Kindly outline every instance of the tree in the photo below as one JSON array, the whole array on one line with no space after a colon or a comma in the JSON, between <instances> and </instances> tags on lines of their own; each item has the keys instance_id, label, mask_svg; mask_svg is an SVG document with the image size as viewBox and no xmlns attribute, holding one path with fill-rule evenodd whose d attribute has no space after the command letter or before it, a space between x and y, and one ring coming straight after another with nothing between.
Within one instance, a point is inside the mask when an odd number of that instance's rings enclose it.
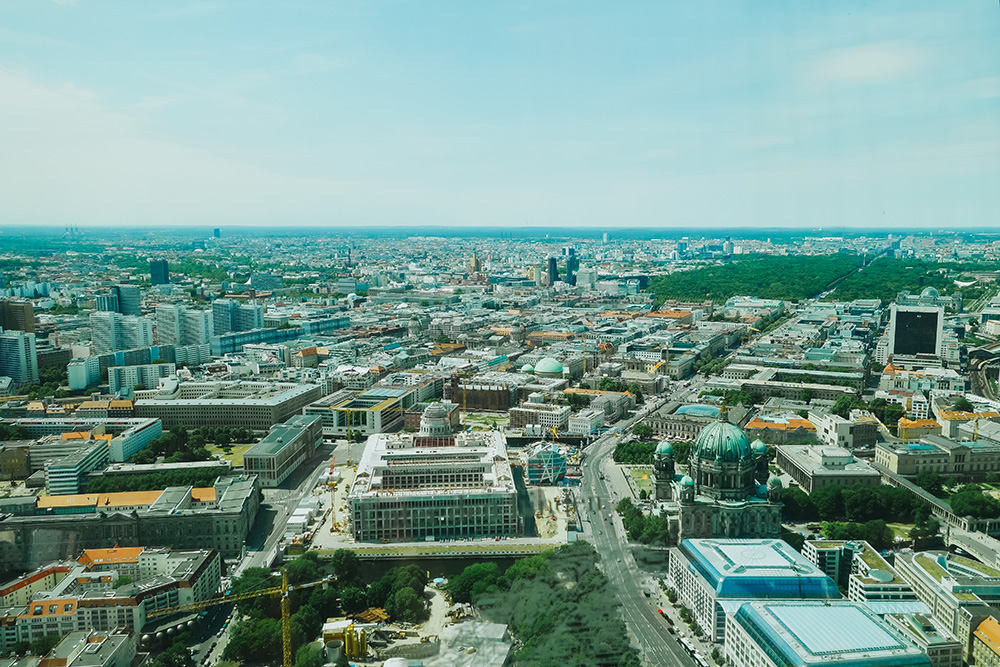
<instances>
[{"instance_id":1,"label":"tree","mask_svg":"<svg viewBox=\"0 0 1000 667\"><path fill-rule=\"evenodd\" d=\"M453 601L458 602L474 602L474 594L484 592L497 583L500 577L499 566L494 562L487 562L474 564L468 567L459 575L450 579L448 583L447 590Z\"/></svg>"},{"instance_id":2,"label":"tree","mask_svg":"<svg viewBox=\"0 0 1000 667\"><path fill-rule=\"evenodd\" d=\"M341 606L346 614L358 613L365 610L368 606L367 599L364 591L359 588L352 586L344 587L340 592Z\"/></svg>"},{"instance_id":3,"label":"tree","mask_svg":"<svg viewBox=\"0 0 1000 667\"><path fill-rule=\"evenodd\" d=\"M37 656L46 656L61 640L61 635L45 635L30 641L30 654Z\"/></svg>"},{"instance_id":4,"label":"tree","mask_svg":"<svg viewBox=\"0 0 1000 667\"><path fill-rule=\"evenodd\" d=\"M331 565L335 575L341 583L353 583L359 581L359 561L357 555L353 551L345 549L337 549L331 557Z\"/></svg>"},{"instance_id":5,"label":"tree","mask_svg":"<svg viewBox=\"0 0 1000 667\"><path fill-rule=\"evenodd\" d=\"M942 496L942 485L940 476L936 472L929 470L923 470L916 475L915 484L935 496Z\"/></svg>"},{"instance_id":6,"label":"tree","mask_svg":"<svg viewBox=\"0 0 1000 667\"><path fill-rule=\"evenodd\" d=\"M977 518L995 518L1000 516L1000 501L983 493L981 487L975 484L966 484L949 498L952 511L959 516L971 516Z\"/></svg>"},{"instance_id":7,"label":"tree","mask_svg":"<svg viewBox=\"0 0 1000 667\"><path fill-rule=\"evenodd\" d=\"M975 410L974 406L968 399L963 396L959 396L952 402L951 407L952 410L963 412L974 412Z\"/></svg>"},{"instance_id":8,"label":"tree","mask_svg":"<svg viewBox=\"0 0 1000 667\"><path fill-rule=\"evenodd\" d=\"M289 562L284 568L288 578L289 584L295 585L315 581L321 578L323 574L323 567L318 561L318 557L314 551L309 551Z\"/></svg>"},{"instance_id":9,"label":"tree","mask_svg":"<svg viewBox=\"0 0 1000 667\"><path fill-rule=\"evenodd\" d=\"M113 588L117 588L128 585L133 583L133 578L127 575L122 575L117 578L113 584Z\"/></svg>"},{"instance_id":10,"label":"tree","mask_svg":"<svg viewBox=\"0 0 1000 667\"><path fill-rule=\"evenodd\" d=\"M840 518L844 516L844 507L842 494L840 488L833 486L825 486L818 489L814 490L810 497L817 510L818 518L825 520L832 520Z\"/></svg>"},{"instance_id":11,"label":"tree","mask_svg":"<svg viewBox=\"0 0 1000 667\"><path fill-rule=\"evenodd\" d=\"M676 590L672 587L667 589L666 594L668 601L672 604L676 603L678 596Z\"/></svg>"},{"instance_id":12,"label":"tree","mask_svg":"<svg viewBox=\"0 0 1000 667\"><path fill-rule=\"evenodd\" d=\"M405 587L397 591L389 602L386 608L387 613L396 621L411 622L416 622L421 619L424 613L424 606L422 601L417 594L412 588Z\"/></svg>"},{"instance_id":13,"label":"tree","mask_svg":"<svg viewBox=\"0 0 1000 667\"><path fill-rule=\"evenodd\" d=\"M223 652L223 660L237 660L246 662L279 664L282 660L282 645L281 623L277 618L251 616L239 621L230 635L230 639Z\"/></svg>"},{"instance_id":14,"label":"tree","mask_svg":"<svg viewBox=\"0 0 1000 667\"><path fill-rule=\"evenodd\" d=\"M784 518L789 521L812 521L819 518L818 511L811 497L798 487L789 487L782 490L783 513Z\"/></svg>"},{"instance_id":15,"label":"tree","mask_svg":"<svg viewBox=\"0 0 1000 667\"><path fill-rule=\"evenodd\" d=\"M654 436L654 429L648 425L640 422L633 425L632 431L635 436L646 441Z\"/></svg>"},{"instance_id":16,"label":"tree","mask_svg":"<svg viewBox=\"0 0 1000 667\"><path fill-rule=\"evenodd\" d=\"M438 344L446 344L450 343L450 339L446 334L441 334L434 340Z\"/></svg>"},{"instance_id":17,"label":"tree","mask_svg":"<svg viewBox=\"0 0 1000 667\"><path fill-rule=\"evenodd\" d=\"M323 652L320 648L310 644L299 646L295 656L295 667L323 667L325 662Z\"/></svg>"},{"instance_id":18,"label":"tree","mask_svg":"<svg viewBox=\"0 0 1000 667\"><path fill-rule=\"evenodd\" d=\"M152 667L194 667L195 663L193 659L190 651L185 643L181 641L176 641L168 648L155 657L152 661Z\"/></svg>"}]
</instances>

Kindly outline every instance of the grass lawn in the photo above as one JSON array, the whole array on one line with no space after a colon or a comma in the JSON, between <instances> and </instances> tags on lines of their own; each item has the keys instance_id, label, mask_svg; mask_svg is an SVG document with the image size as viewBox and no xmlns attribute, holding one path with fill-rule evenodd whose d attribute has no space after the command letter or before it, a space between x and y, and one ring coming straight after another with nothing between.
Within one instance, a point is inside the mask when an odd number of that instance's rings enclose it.
<instances>
[{"instance_id":1,"label":"grass lawn","mask_svg":"<svg viewBox=\"0 0 1000 667\"><path fill-rule=\"evenodd\" d=\"M914 527L914 524L892 523L887 523L888 527L892 530L896 538L910 539L909 534L910 530Z\"/></svg>"},{"instance_id":2,"label":"grass lawn","mask_svg":"<svg viewBox=\"0 0 1000 667\"><path fill-rule=\"evenodd\" d=\"M234 445L230 448L232 453L227 455L222 448L214 445L206 446L206 448L211 454L216 455L223 459L231 462L233 466L243 466L243 454L247 451L254 445Z\"/></svg>"},{"instance_id":3,"label":"grass lawn","mask_svg":"<svg viewBox=\"0 0 1000 667\"><path fill-rule=\"evenodd\" d=\"M489 430L491 426L500 427L509 425L509 418L506 414L487 413L461 412L460 416L461 422L464 427L476 429L477 427L482 429Z\"/></svg>"},{"instance_id":4,"label":"grass lawn","mask_svg":"<svg viewBox=\"0 0 1000 667\"><path fill-rule=\"evenodd\" d=\"M628 470L631 475L633 483L638 491L645 490L651 494L653 489L652 472L650 468L633 468Z\"/></svg>"}]
</instances>

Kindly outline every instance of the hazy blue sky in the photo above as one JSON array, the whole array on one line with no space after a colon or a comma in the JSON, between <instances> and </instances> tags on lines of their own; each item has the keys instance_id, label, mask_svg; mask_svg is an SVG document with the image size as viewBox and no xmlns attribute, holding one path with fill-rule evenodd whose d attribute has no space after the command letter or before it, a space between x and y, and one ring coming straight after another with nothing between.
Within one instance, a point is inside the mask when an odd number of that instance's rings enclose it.
<instances>
[{"instance_id":1,"label":"hazy blue sky","mask_svg":"<svg viewBox=\"0 0 1000 667\"><path fill-rule=\"evenodd\" d=\"M0 224L396 225L791 226L887 226L943 228L1000 225L1000 15L997 0L656 0L652 2L543 0L492 2L474 0L205 2L125 0L0 0Z\"/></svg>"}]
</instances>

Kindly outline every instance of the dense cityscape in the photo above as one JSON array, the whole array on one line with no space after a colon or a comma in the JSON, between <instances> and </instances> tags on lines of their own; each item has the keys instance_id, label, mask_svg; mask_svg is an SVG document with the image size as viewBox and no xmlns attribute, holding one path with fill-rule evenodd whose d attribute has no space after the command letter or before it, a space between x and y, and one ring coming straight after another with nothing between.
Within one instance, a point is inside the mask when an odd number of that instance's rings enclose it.
<instances>
[{"instance_id":1,"label":"dense cityscape","mask_svg":"<svg viewBox=\"0 0 1000 667\"><path fill-rule=\"evenodd\" d=\"M938 667L1000 664L1000 398L1000 237L990 233L673 232L608 230L341 233L220 228L151 231L68 226L61 230L8 229L0 239L0 661L2 667L227 666L596 664L621 665L914 665Z\"/></svg>"}]
</instances>

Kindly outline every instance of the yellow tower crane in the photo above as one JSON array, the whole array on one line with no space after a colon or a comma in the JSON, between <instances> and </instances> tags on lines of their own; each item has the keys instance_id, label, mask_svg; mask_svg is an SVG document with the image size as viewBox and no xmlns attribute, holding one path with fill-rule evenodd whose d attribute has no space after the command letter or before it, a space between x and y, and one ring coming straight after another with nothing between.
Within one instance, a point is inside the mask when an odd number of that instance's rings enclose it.
<instances>
[{"instance_id":1,"label":"yellow tower crane","mask_svg":"<svg viewBox=\"0 0 1000 667\"><path fill-rule=\"evenodd\" d=\"M331 576L317 581L292 586L288 584L287 573L283 571L281 586L271 587L237 595L229 595L178 606L154 610L147 614L147 620L179 613L199 611L218 605L236 602L243 600L272 595L280 595L283 660L283 667L294 667L291 642L290 614L290 593L294 590L299 590L336 582L336 577Z\"/></svg>"}]
</instances>

